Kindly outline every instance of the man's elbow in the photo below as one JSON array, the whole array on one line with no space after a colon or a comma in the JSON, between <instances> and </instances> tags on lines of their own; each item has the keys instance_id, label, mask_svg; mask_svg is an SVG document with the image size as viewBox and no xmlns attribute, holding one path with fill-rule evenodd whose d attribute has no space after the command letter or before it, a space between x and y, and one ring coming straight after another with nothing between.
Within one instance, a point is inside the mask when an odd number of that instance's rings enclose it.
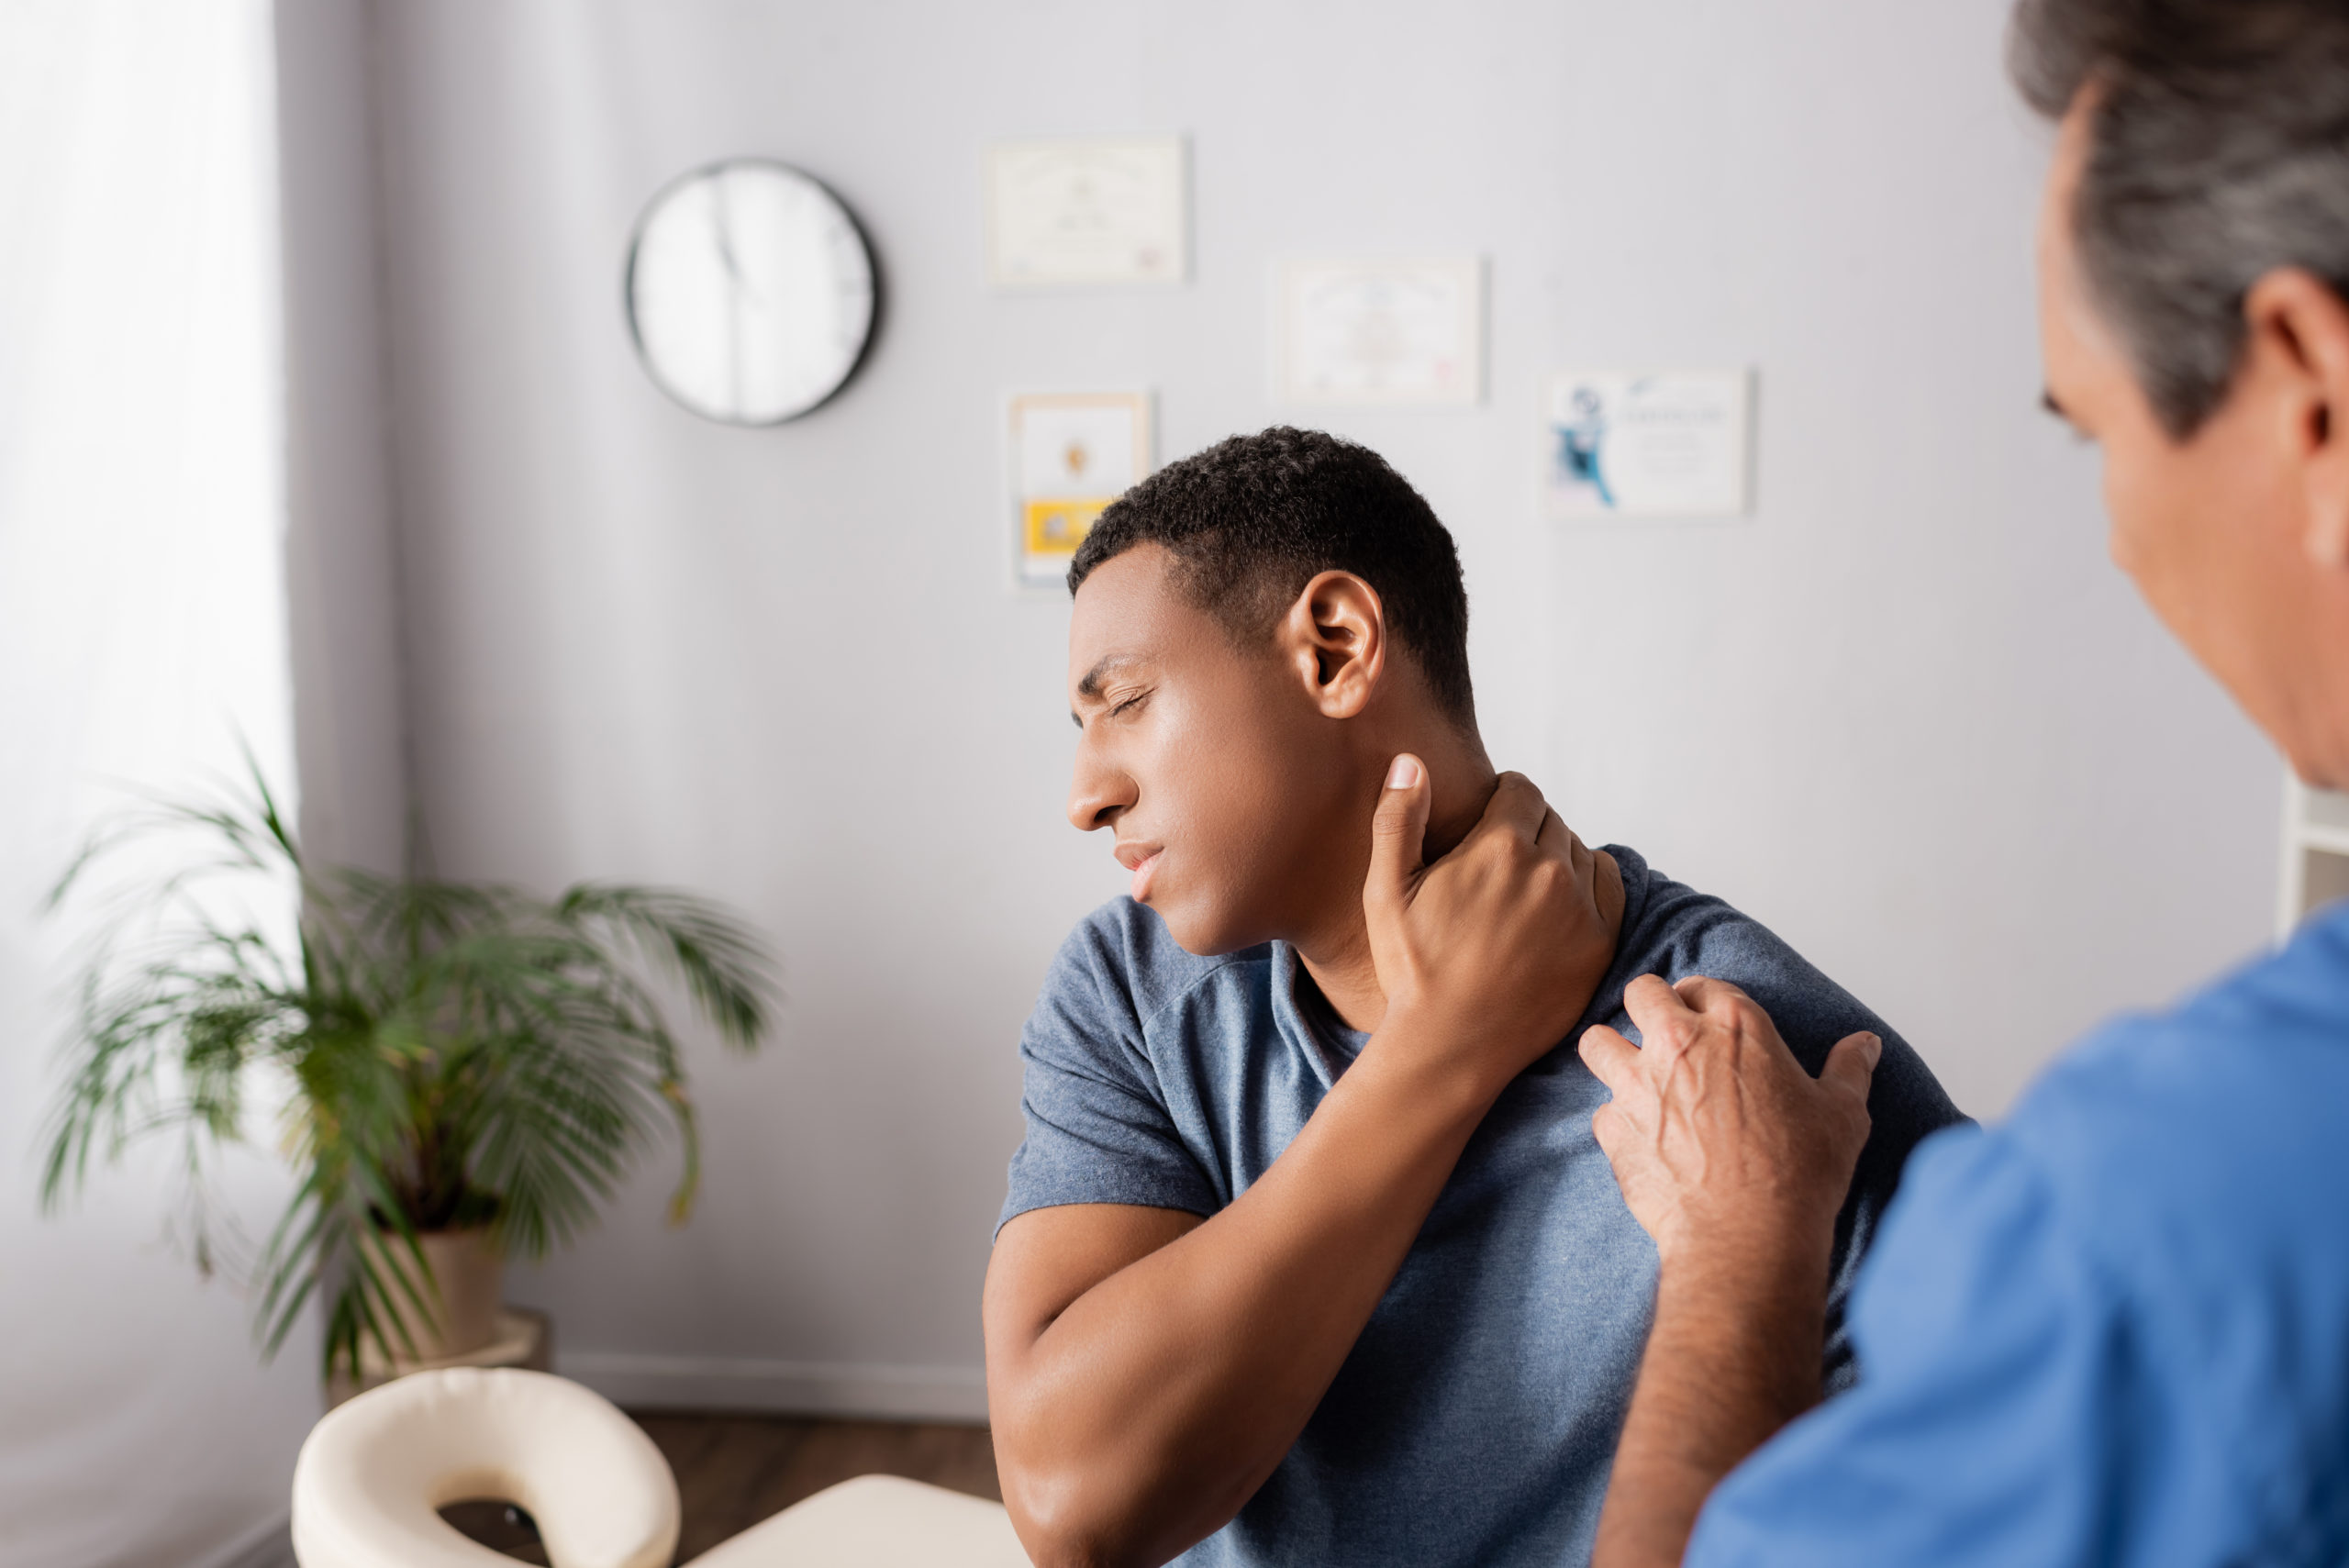
<instances>
[{"instance_id":1,"label":"man's elbow","mask_svg":"<svg viewBox=\"0 0 2349 1568\"><path fill-rule=\"evenodd\" d=\"M1163 1561L1135 1550L1130 1521L1119 1518L1114 1509L1103 1506L1101 1477L1087 1473L1082 1465L1035 1466L1007 1462L1001 1466L1002 1495L1018 1535L1036 1568L1156 1568Z\"/></svg>"},{"instance_id":2,"label":"man's elbow","mask_svg":"<svg viewBox=\"0 0 2349 1568\"><path fill-rule=\"evenodd\" d=\"M995 1412L996 1461L1004 1502L1024 1547L1037 1568L1159 1568L1188 1544L1176 1522L1163 1516L1168 1500L1161 1485L1174 1468L1163 1456L1101 1433L1102 1440L1072 1440L1070 1411L1005 1408L1016 1402L997 1398Z\"/></svg>"}]
</instances>

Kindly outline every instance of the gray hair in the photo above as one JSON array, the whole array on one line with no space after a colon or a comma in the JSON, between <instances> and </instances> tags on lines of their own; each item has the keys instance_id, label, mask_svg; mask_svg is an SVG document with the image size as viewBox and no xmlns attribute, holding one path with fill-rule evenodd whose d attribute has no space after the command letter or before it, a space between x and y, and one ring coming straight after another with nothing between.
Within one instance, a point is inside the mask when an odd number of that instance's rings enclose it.
<instances>
[{"instance_id":1,"label":"gray hair","mask_svg":"<svg viewBox=\"0 0 2349 1568\"><path fill-rule=\"evenodd\" d=\"M2244 298L2260 277L2280 267L2304 268L2349 299L2349 0L2018 0L2009 39L2009 71L2025 99L2043 115L2059 118L2086 89L2095 89L2088 153L2071 218L2087 287L2123 342L2149 403L2173 439L2188 438L2225 399L2245 341Z\"/></svg>"}]
</instances>

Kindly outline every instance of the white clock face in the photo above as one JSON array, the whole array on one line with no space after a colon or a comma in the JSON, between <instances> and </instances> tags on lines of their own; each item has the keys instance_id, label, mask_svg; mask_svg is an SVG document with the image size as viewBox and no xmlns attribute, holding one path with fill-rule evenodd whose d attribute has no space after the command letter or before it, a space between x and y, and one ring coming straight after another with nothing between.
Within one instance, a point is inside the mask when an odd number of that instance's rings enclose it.
<instances>
[{"instance_id":1,"label":"white clock face","mask_svg":"<svg viewBox=\"0 0 2349 1568\"><path fill-rule=\"evenodd\" d=\"M875 294L872 259L853 218L826 187L796 169L764 161L741 160L697 171L660 192L640 219L628 265L627 301L636 341L652 379L681 404L711 418L749 425L776 424L808 412L829 397L855 370L872 332Z\"/></svg>"}]
</instances>

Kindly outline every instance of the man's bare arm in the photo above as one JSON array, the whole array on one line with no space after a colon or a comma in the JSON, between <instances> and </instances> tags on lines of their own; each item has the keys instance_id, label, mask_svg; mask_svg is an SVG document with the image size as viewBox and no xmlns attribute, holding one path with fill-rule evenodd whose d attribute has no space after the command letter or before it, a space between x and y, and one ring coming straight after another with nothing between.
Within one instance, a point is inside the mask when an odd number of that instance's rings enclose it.
<instances>
[{"instance_id":1,"label":"man's bare arm","mask_svg":"<svg viewBox=\"0 0 2349 1568\"><path fill-rule=\"evenodd\" d=\"M990 1267L985 1305L990 1410L1007 1504L1030 1553L1041 1563L1160 1563L1219 1528L1263 1485L1297 1439L1398 1268L1469 1138L1502 1088L1572 1026L1610 960L1622 900L1613 864L1580 845L1522 778L1508 777L1475 830L1432 869L1417 864L1428 795L1422 769L1410 787L1383 792L1365 907L1387 1016L1293 1143L1239 1199L1211 1218L1109 1205L1036 1210L1005 1226Z\"/></svg>"},{"instance_id":2,"label":"man's bare arm","mask_svg":"<svg viewBox=\"0 0 2349 1568\"><path fill-rule=\"evenodd\" d=\"M1165 1211L1095 1205L1033 1211L1005 1227L989 1273L986 1308L991 1410L1008 1506L1038 1562L1161 1563L1227 1522L1268 1477L1297 1437L1394 1275L1491 1097L1463 1075L1365 1050L1286 1152L1238 1200L1208 1221ZM1096 1281L1084 1276L1107 1262L1118 1265Z\"/></svg>"},{"instance_id":3,"label":"man's bare arm","mask_svg":"<svg viewBox=\"0 0 2349 1568\"><path fill-rule=\"evenodd\" d=\"M1868 1132L1867 1093L1882 1042L1864 1033L1839 1042L1816 1082L1797 1063L1764 1011L1732 985L1697 977L1674 987L1651 976L1632 984L1625 1003L1646 1044L1639 1049L1613 1029L1593 1029L1583 1037L1582 1056L1614 1095L1594 1119L1594 1132L1615 1169L1628 1205L1656 1242L1660 1262L1656 1314L1618 1451L1594 1553L1593 1568L1671 1568L1680 1562L1704 1500L1720 1480L1780 1428L1818 1402L1833 1226Z\"/></svg>"}]
</instances>

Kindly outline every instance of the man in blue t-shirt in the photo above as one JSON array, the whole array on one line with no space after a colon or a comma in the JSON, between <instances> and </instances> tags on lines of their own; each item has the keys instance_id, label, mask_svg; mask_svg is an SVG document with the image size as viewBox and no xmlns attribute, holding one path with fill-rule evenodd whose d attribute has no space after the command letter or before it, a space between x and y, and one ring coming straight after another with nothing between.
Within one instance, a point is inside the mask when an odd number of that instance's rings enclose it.
<instances>
[{"instance_id":1,"label":"man in blue t-shirt","mask_svg":"<svg viewBox=\"0 0 2349 1568\"><path fill-rule=\"evenodd\" d=\"M1642 1046L1594 1029L1582 1053L1614 1091L1596 1129L1662 1260L1653 1329L1618 1457L1598 1551L1605 1567L1790 1568L2334 1563L2349 1562L2349 905L2311 917L2288 945L2165 1013L2119 1020L2058 1061L1998 1128L1950 1134L1920 1151L1853 1296L1858 1386L1813 1411L1817 1317L1845 1165L1865 1131L1858 1076L1815 1083L1773 1039L1769 1006L1715 984L1636 985L1629 1004ZM2349 4L2342 0L2023 0L2012 57L2027 97L2061 126L2040 226L2041 328L2049 407L2103 449L2112 554L2163 618L2313 784L2349 788Z\"/></svg>"},{"instance_id":2,"label":"man in blue t-shirt","mask_svg":"<svg viewBox=\"0 0 2349 1568\"><path fill-rule=\"evenodd\" d=\"M1007 1506L1039 1562L1409 1565L1561 1564L1586 1558L1653 1300L1656 1253L1623 1203L1590 1124L1605 1095L1572 1046L1587 1025L1628 1026L1622 997L1637 976L1731 978L1773 1009L1805 1068L1851 1081L1876 1052L1872 1135L1835 1219L1808 1374L1812 1392L1849 1378L1841 1297L1916 1142L1960 1118L1917 1056L1865 1009L1753 920L1658 873L1629 849L1586 850L1521 777L1496 774L1477 738L1465 655L1466 599L1453 540L1415 490L1371 451L1321 434L1280 428L1227 441L1150 477L1105 512L1072 565L1071 704L1081 730L1069 816L1080 829L1111 828L1133 892L1085 920L1059 954L1022 1040L1028 1137L1015 1158L985 1300L990 1411Z\"/></svg>"}]
</instances>

